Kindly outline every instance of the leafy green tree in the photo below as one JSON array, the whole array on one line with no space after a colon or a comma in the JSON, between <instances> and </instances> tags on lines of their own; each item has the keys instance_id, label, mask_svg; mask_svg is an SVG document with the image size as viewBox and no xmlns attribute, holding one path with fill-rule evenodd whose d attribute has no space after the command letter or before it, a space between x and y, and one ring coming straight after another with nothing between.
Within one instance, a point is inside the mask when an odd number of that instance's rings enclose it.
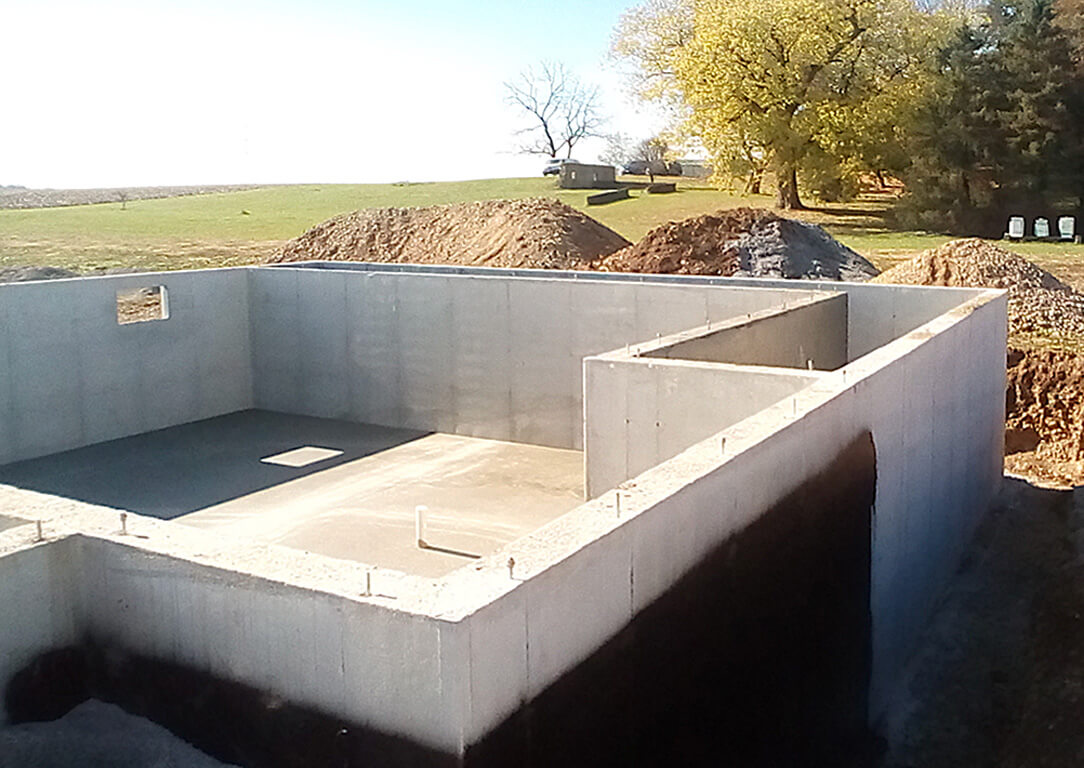
<instances>
[{"instance_id":1,"label":"leafy green tree","mask_svg":"<svg viewBox=\"0 0 1084 768\"><path fill-rule=\"evenodd\" d=\"M626 17L617 33L614 50L639 66L641 95L671 100L678 94L685 111L687 133L701 140L718 168L732 167L735 160L762 158L773 170L777 185L777 204L782 208L802 208L797 177L811 158L831 158L837 169L859 166L864 159L876 156L901 108L923 90L931 42L939 43L941 30L931 14L921 12L911 0L665 0L654 0Z\"/></svg>"},{"instance_id":2,"label":"leafy green tree","mask_svg":"<svg viewBox=\"0 0 1084 768\"><path fill-rule=\"evenodd\" d=\"M914 161L907 175L909 193L902 212L904 218L931 228L996 235L1008 213L1047 214L1074 201L1079 209L1084 199L1084 89L1072 57L1072 45L1065 31L1056 25L1052 0L994 0L981 23L962 28L941 53L938 86L930 92L914 126L912 150Z\"/></svg>"}]
</instances>

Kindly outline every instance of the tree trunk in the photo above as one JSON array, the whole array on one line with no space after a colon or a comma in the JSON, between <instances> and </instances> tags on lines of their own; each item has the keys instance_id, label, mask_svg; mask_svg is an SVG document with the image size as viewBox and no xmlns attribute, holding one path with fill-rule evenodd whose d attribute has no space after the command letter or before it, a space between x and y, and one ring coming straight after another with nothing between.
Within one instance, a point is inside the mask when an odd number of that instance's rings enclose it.
<instances>
[{"instance_id":1,"label":"tree trunk","mask_svg":"<svg viewBox=\"0 0 1084 768\"><path fill-rule=\"evenodd\" d=\"M804 208L799 196L796 168L792 165L781 167L777 172L777 194L776 207L785 210L799 210Z\"/></svg>"},{"instance_id":2,"label":"tree trunk","mask_svg":"<svg viewBox=\"0 0 1084 768\"><path fill-rule=\"evenodd\" d=\"M747 181L745 189L746 194L757 195L761 193L761 186L763 171L759 169L754 169L751 173Z\"/></svg>"}]
</instances>

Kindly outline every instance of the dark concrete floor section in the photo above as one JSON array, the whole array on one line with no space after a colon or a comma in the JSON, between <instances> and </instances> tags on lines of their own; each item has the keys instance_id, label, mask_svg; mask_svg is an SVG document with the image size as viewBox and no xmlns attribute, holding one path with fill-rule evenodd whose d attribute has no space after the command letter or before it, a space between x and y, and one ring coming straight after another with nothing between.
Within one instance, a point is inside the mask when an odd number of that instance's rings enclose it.
<instances>
[{"instance_id":1,"label":"dark concrete floor section","mask_svg":"<svg viewBox=\"0 0 1084 768\"><path fill-rule=\"evenodd\" d=\"M407 443L429 433L261 411L250 410L112 441L31 460L0 466L0 483L167 519L172 519ZM327 447L343 453L329 459L300 468L263 463L261 459L305 446Z\"/></svg>"}]
</instances>

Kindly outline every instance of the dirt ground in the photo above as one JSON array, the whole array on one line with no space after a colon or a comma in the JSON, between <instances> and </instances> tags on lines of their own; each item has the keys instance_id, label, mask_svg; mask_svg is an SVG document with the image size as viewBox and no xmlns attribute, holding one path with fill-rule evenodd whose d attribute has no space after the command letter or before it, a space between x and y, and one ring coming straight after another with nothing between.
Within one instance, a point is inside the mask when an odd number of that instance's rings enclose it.
<instances>
[{"instance_id":1,"label":"dirt ground","mask_svg":"<svg viewBox=\"0 0 1084 768\"><path fill-rule=\"evenodd\" d=\"M886 727L887 744L881 768L994 768L1071 768L1084 764L1084 490L1045 489L1020 478L1006 477L999 505L982 525L962 567L946 593L925 636L924 645L912 665L913 677L907 695Z\"/></svg>"}]
</instances>

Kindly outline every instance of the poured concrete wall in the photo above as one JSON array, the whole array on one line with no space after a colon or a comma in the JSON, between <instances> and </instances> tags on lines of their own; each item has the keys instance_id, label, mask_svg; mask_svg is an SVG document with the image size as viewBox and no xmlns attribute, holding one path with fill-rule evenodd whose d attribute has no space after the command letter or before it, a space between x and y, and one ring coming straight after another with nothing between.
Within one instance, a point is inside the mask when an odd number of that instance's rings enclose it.
<instances>
[{"instance_id":1,"label":"poured concrete wall","mask_svg":"<svg viewBox=\"0 0 1084 768\"><path fill-rule=\"evenodd\" d=\"M239 545L161 521L131 520L132 526L147 526L147 539L88 541L74 561L79 567L77 620L68 624L134 651L185 662L360 721L458 755L589 659L692 570L867 433L872 434L877 464L870 579L873 665L870 711L874 719L885 710L916 636L1000 479L1004 393L1005 299L986 296L937 319L840 371L822 375L797 394L798 403L773 406L725 429L727 454L715 435L636 477L619 517L608 494L436 584L419 580L393 597L359 600L361 566L292 553L292 567L259 578L249 572L284 556L273 548L227 557ZM579 383L553 374L567 363L500 355L500 340L518 338L540 350L555 334L590 355L621 346L610 326L637 333L668 322L638 308L674 302L677 328L699 324L695 312L711 312L712 290L691 308L684 292L626 291L637 282L606 281L598 293L565 282L541 280L545 291L503 280L505 299L483 277L427 287L388 279L397 275L448 281L447 275L348 272L299 284L297 270L252 271L254 367L271 382L257 393L289 407L327 408L365 400L365 391L391 414L459 423L465 411L454 399L424 411L424 392L451 393L494 377L511 400L510 380L521 363L548 383L520 390L519 398ZM481 315L508 318L458 336L451 333ZM354 568L330 587L290 586ZM275 344L275 329L302 360L295 366ZM498 424L513 407L476 414ZM50 563L39 561L27 570L40 582ZM44 621L43 643L65 640ZM877 332L921 314L883 321ZM513 306L531 307L528 318L513 317ZM301 308L302 295L326 307ZM932 312L941 296L924 302L922 312ZM0 626L1 644L18 632ZM505 566L509 555L517 561L514 577ZM114 516L99 528L115 534ZM352 313L355 322L325 321Z\"/></svg>"},{"instance_id":2,"label":"poured concrete wall","mask_svg":"<svg viewBox=\"0 0 1084 768\"><path fill-rule=\"evenodd\" d=\"M816 375L767 368L759 369L689 361L634 358L612 355L585 359L585 481L587 498L593 498L708 437L752 415L817 381Z\"/></svg>"},{"instance_id":3,"label":"poured concrete wall","mask_svg":"<svg viewBox=\"0 0 1084 768\"><path fill-rule=\"evenodd\" d=\"M781 307L754 314L748 320L731 323L716 331L707 329L669 345L641 353L647 357L808 369L833 370L847 363L847 310L848 298L844 293L797 302L784 303Z\"/></svg>"},{"instance_id":4,"label":"poured concrete wall","mask_svg":"<svg viewBox=\"0 0 1084 768\"><path fill-rule=\"evenodd\" d=\"M378 270L386 274L446 276L478 276L562 279L584 279L628 285L648 283L659 286L709 286L725 288L745 287L749 288L815 292L846 293L848 297L848 360L854 360L920 326L967 300L982 293L983 289L969 288L939 288L935 290L920 286L855 283L825 281L623 273L580 273L554 270L496 269L441 265L378 264L332 262L311 262L304 265L306 269L362 273ZM274 269L297 269L293 267L278 267ZM785 294L779 294L781 301L786 299ZM757 310L745 309L738 314Z\"/></svg>"},{"instance_id":5,"label":"poured concrete wall","mask_svg":"<svg viewBox=\"0 0 1084 768\"><path fill-rule=\"evenodd\" d=\"M754 291L546 277L508 281L503 271L475 270L469 275L404 271L368 272L353 269L276 269L250 271L255 407L301 414L567 448L582 448L582 358L712 321L720 321L811 295L793 284Z\"/></svg>"},{"instance_id":6,"label":"poured concrete wall","mask_svg":"<svg viewBox=\"0 0 1084 768\"><path fill-rule=\"evenodd\" d=\"M8 553L3 551L9 546L31 540L33 524L5 531L0 537L0 617L0 724L7 720L3 691L16 673L44 650L69 644L78 639L79 623L79 581L81 576L74 564L73 550L76 544L75 539L34 546Z\"/></svg>"},{"instance_id":7,"label":"poured concrete wall","mask_svg":"<svg viewBox=\"0 0 1084 768\"><path fill-rule=\"evenodd\" d=\"M459 625L262 578L224 568L209 567L184 559L140 550L106 540L86 538L81 552L84 624L80 629L98 645L166 661L246 684L290 702L305 705L384 734L408 735L425 746L455 754L461 743L462 719L468 705L463 628Z\"/></svg>"},{"instance_id":8,"label":"poured concrete wall","mask_svg":"<svg viewBox=\"0 0 1084 768\"><path fill-rule=\"evenodd\" d=\"M561 554L521 587L485 608L484 643L472 646L472 689L495 692L489 711L510 715L591 655L721 543L749 525L803 481L826 468L833 457L864 432L872 433L877 459L877 484L873 523L871 580L872 674L869 691L870 720L876 721L887 709L897 689L900 674L941 591L998 488L1001 475L1004 393L1005 297L988 295L949 313L843 370L827 375L798 394L797 414L788 402L770 408L722 432L728 439L728 455L721 457L718 435L695 445L671 460L636 477L624 500L624 519L604 510L609 494L516 543L516 561L542 561L542 551ZM466 743L483 737L482 724L475 723ZM499 667L486 662L494 658L505 660ZM599 531L609 516L612 529Z\"/></svg>"},{"instance_id":9,"label":"poured concrete wall","mask_svg":"<svg viewBox=\"0 0 1084 768\"><path fill-rule=\"evenodd\" d=\"M30 458L248 408L252 403L246 270L213 270L101 277L0 285L0 464ZM117 321L116 292L159 285L168 289L169 319L121 325Z\"/></svg>"}]
</instances>

